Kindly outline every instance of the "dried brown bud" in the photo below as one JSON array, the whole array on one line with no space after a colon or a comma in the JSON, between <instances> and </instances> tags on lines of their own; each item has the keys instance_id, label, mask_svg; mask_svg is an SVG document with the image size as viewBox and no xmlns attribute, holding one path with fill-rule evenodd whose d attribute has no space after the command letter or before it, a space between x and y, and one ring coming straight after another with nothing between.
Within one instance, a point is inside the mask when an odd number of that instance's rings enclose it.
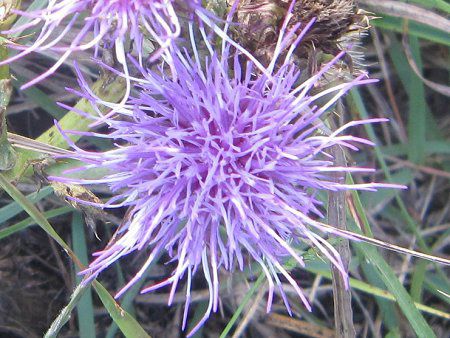
<instances>
[{"instance_id":1,"label":"dried brown bud","mask_svg":"<svg viewBox=\"0 0 450 338\"><path fill-rule=\"evenodd\" d=\"M309 72L314 72L315 68L320 66L320 58L316 55L325 54L336 55L341 51L348 40L347 36L352 35L352 43L356 34L368 25L364 24L366 16L357 11L354 0L297 0L292 11L292 17L288 26L288 30L298 23L303 23L303 27L315 17L315 23L306 34L297 49L296 54L298 63L308 68ZM269 64L272 59L279 32L290 5L291 0L241 0L234 19L239 23L234 32L234 38L264 64ZM347 58L346 60L351 70L352 66L351 58Z\"/></svg>"},{"instance_id":2,"label":"dried brown bud","mask_svg":"<svg viewBox=\"0 0 450 338\"><path fill-rule=\"evenodd\" d=\"M261 62L266 65L269 64L273 54L279 31L279 26L283 21L286 11L285 7L279 5L280 1L268 0L241 0L235 16L235 21L240 24L234 30L234 36L240 44L248 50Z\"/></svg>"},{"instance_id":3,"label":"dried brown bud","mask_svg":"<svg viewBox=\"0 0 450 338\"><path fill-rule=\"evenodd\" d=\"M351 28L358 19L355 5L353 0L301 0L296 2L293 12L293 17L290 23L291 27L299 22L306 24L315 17L315 22L302 41L304 48L300 51L303 53L308 52L304 49L313 47L319 49L325 53L335 55L340 51L338 44L343 35L347 34L352 28Z\"/></svg>"}]
</instances>

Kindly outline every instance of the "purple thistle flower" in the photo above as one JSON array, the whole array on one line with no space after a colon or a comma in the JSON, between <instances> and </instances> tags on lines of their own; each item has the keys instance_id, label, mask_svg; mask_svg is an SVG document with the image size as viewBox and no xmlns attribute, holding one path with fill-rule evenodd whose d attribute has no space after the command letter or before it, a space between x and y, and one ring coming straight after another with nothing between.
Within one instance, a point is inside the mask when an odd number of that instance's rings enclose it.
<instances>
[{"instance_id":1,"label":"purple thistle flower","mask_svg":"<svg viewBox=\"0 0 450 338\"><path fill-rule=\"evenodd\" d=\"M73 52L94 48L97 54L98 49L102 42L108 47L115 45L118 60L126 70L125 51L126 38L131 39L135 44L138 57L142 58L144 36L150 36L159 46L152 56L153 60L168 49L172 43L180 34L181 29L175 6L190 14L197 12L208 19L208 12L202 9L200 0L185 0L176 4L177 0L50 0L46 8L29 12L16 10L14 12L29 19L28 22L10 30L1 33L6 34L20 34L23 30L41 25L43 25L34 41L30 46L10 45L11 48L22 50L21 52L0 64L12 62L32 52L56 51L62 54L54 65L44 73L26 84L22 88L27 88L46 78L57 70ZM65 36L76 31L69 45L61 43Z\"/></svg>"},{"instance_id":2,"label":"purple thistle flower","mask_svg":"<svg viewBox=\"0 0 450 338\"><path fill-rule=\"evenodd\" d=\"M77 131L61 131L74 150L72 157L87 164L73 171L107 168L109 173L102 178L82 179L66 177L50 177L60 182L76 184L108 184L115 196L100 207L129 207L128 216L107 248L95 254L95 259L84 272L90 281L120 258L133 252L150 248L151 252L142 268L118 293L118 298L142 277L147 267L165 251L177 265L171 276L162 282L143 289L143 293L171 285L169 305L181 279L187 277L186 302L183 323L184 329L189 308L192 279L202 269L210 292L209 305L203 317L190 333L194 333L219 306L219 267L231 271L245 268L244 256L248 255L259 264L269 283L267 312L271 305L276 286L289 312L290 308L278 274L284 275L309 310L310 305L296 282L282 265L286 258L292 257L301 265L305 264L295 248L296 243L306 241L319 250L347 277L347 273L338 253L319 232L340 234L338 228L334 231L314 219L324 216L320 211L321 202L315 197L318 192L355 189L372 190L381 187L399 187L394 185L375 183L347 185L334 182L330 172L371 172L368 168L336 167L327 149L336 145L358 151L358 144L373 145L370 141L344 133L349 127L367 123L385 121L380 119L351 122L333 132L327 132L320 118L343 95L354 86L376 82L363 76L312 95L311 90L328 70L342 57L343 52L306 82L299 84L300 71L289 61L303 34L291 41L299 25L285 33L287 18L275 50L275 58L263 74L251 60L242 66L238 53L233 51L229 41L224 41L220 51L216 51L201 29L208 52L208 57L201 57L192 37L193 58L185 50L171 49L171 61L177 77L166 76L162 67L156 71L141 69L143 78L136 86L137 94L118 109L115 117L106 119L98 109L98 117L80 112L85 117L105 122L110 130L105 134L93 132L80 133L112 140L116 145L114 149L103 152L86 151L75 145L66 134ZM81 96L90 100L95 108L99 103L80 76ZM315 102L326 97L328 101L320 107ZM100 102L108 107L117 108L113 103Z\"/></svg>"}]
</instances>

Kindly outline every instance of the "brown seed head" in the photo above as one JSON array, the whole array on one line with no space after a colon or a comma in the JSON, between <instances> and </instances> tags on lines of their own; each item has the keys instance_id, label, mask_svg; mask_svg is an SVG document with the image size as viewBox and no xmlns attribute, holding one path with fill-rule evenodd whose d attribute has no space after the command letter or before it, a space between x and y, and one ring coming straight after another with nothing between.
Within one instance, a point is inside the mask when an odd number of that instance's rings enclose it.
<instances>
[{"instance_id":1,"label":"brown seed head","mask_svg":"<svg viewBox=\"0 0 450 338\"><path fill-rule=\"evenodd\" d=\"M304 37L296 52L297 61L314 69L317 62L316 54L326 54L337 55L344 47L341 41L348 41L344 36L360 31L365 17L357 11L354 0L297 0L292 11L292 18L289 23L288 30L301 21L303 27L315 17L316 21ZM234 31L234 38L247 49L253 53L263 64L268 65L272 59L279 32L290 5L291 0L241 0L235 18L239 24ZM351 64L351 58L346 62Z\"/></svg>"}]
</instances>

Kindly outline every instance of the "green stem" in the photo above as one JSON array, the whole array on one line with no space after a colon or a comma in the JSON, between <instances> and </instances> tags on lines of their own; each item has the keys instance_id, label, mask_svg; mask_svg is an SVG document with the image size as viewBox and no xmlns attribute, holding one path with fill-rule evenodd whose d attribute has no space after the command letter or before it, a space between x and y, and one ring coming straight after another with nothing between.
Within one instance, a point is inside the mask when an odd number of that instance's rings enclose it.
<instances>
[{"instance_id":1,"label":"green stem","mask_svg":"<svg viewBox=\"0 0 450 338\"><path fill-rule=\"evenodd\" d=\"M14 167L16 158L14 150L8 141L7 136L6 109L9 103L12 91L11 79L10 78L9 65L0 66L0 171L5 170L9 170ZM6 41L0 34L0 60L4 60L8 58L8 49L6 45ZM0 27L6 26L2 21Z\"/></svg>"}]
</instances>

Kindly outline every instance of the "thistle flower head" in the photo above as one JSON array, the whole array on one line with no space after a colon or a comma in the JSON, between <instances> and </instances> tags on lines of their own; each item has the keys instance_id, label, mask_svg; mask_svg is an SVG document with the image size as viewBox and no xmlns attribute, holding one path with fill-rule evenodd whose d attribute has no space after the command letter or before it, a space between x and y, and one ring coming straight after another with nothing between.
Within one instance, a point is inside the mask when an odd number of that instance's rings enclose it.
<instances>
[{"instance_id":1,"label":"thistle flower head","mask_svg":"<svg viewBox=\"0 0 450 338\"><path fill-rule=\"evenodd\" d=\"M165 251L177 265L171 276L158 284L147 287L141 292L147 292L171 285L169 305L181 279L187 279L186 302L183 325L185 325L189 307L191 285L194 276L202 272L210 290L209 307L193 331L203 324L211 312L217 310L219 301L219 267L227 270L244 269L247 255L259 264L269 281L268 311L277 287L288 309L289 305L278 274L283 275L295 289L308 309L308 301L294 279L282 265L286 257L293 257L301 266L304 262L294 247L299 241L305 241L319 249L346 277L346 272L337 251L321 236L320 232L334 232L316 220L321 214L317 192L356 189L372 190L384 185L375 183L348 185L334 181L329 173L340 172L370 171L370 169L335 166L328 149L337 145L356 151L359 144L372 144L366 140L344 133L348 127L374 121L354 121L334 131L327 131L319 117L353 86L373 82L361 76L354 80L314 94L309 93L324 73L341 57L342 53L312 78L299 84L300 71L290 63L290 57L301 38L301 33L292 45L292 32L281 32L274 56L285 55L285 60L275 61L262 73L251 60L242 65L240 55L226 40L218 50L211 44L202 30L207 56L201 55L192 37L193 57L185 50L171 49L171 60L177 76L166 76L163 68L156 70L141 70L143 79L136 86L137 94L118 110L115 118L105 119L109 131L105 135L89 131L88 135L110 139L116 144L114 149L102 152L85 151L72 143L73 157L86 163L79 171L105 167L110 173L101 178L79 179L68 177L50 177L57 181L80 184L108 184L115 195L101 207L129 207L129 213L111 243L102 251L95 254L96 258L85 272L92 279L120 258L133 252L150 249L148 259L139 271L118 293L117 298L139 280L152 262ZM94 107L98 102L81 78L82 96L92 101ZM97 117L80 112L88 118L105 120L99 110ZM326 103L318 107L315 102L326 97Z\"/></svg>"},{"instance_id":2,"label":"thistle flower head","mask_svg":"<svg viewBox=\"0 0 450 338\"><path fill-rule=\"evenodd\" d=\"M57 62L46 72L26 84L23 88L31 86L52 74L55 70L65 62L72 52L83 50L93 49L97 52L102 43L107 47L115 46L118 61L125 67L125 45L131 40L134 44L136 53L142 58L144 37L147 37L155 42L157 48L152 56L153 60L169 48L174 40L180 35L181 27L175 8L177 5L175 0L50 0L46 8L28 12L24 11L14 11L18 14L27 19L28 22L3 33L8 34L19 34L26 28L42 26L30 46L11 45L11 47L22 51L4 62L12 62L32 52L54 51L62 53ZM178 8L185 12L201 11L201 2L197 0L188 0L181 3ZM64 41L70 39L70 42Z\"/></svg>"}]
</instances>

